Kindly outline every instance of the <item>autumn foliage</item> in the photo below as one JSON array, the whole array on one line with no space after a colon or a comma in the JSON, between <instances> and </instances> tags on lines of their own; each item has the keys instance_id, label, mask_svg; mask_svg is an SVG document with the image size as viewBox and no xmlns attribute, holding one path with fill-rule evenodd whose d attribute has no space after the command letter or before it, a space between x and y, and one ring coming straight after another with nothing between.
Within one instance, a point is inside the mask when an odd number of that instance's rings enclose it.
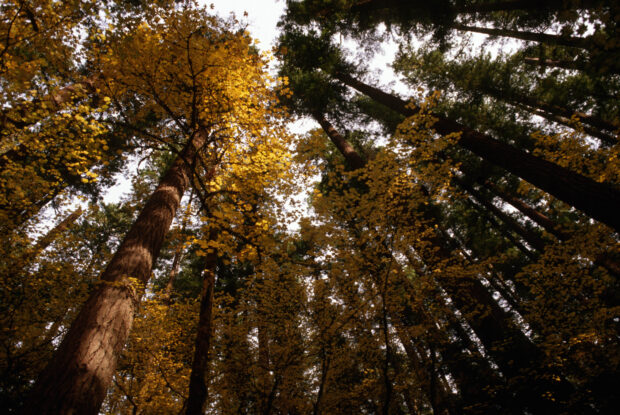
<instances>
[{"instance_id":1,"label":"autumn foliage","mask_svg":"<svg viewBox=\"0 0 620 415\"><path fill-rule=\"evenodd\" d=\"M608 414L618 406L620 297L618 100L619 74L618 6L605 1L376 1L288 1L276 48L265 53L237 18L221 19L210 6L174 1L7 0L0 7L0 404L9 413L40 414L502 414ZM391 67L404 86L393 92L366 65L387 41L400 45ZM309 132L293 133L293 120L315 120ZM105 196L119 181L126 193L111 202Z\"/></svg>"}]
</instances>

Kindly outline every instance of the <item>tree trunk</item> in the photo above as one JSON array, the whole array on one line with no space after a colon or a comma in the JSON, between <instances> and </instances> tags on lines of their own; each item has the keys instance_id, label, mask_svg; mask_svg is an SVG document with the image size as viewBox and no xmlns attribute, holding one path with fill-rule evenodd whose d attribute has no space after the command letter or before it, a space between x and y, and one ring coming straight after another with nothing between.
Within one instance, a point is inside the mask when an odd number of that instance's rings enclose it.
<instances>
[{"instance_id":1,"label":"tree trunk","mask_svg":"<svg viewBox=\"0 0 620 415\"><path fill-rule=\"evenodd\" d=\"M394 325L397 335L405 351L412 369L413 374L419 379L420 385L424 383L423 374L427 372L419 355L416 351L408 334L406 329L400 319L392 314L392 318L397 322ZM460 412L460 409L455 409L452 404L454 400L451 396L449 392L440 385L435 394L430 389L424 392L434 413L438 415L447 413L453 415ZM462 380L457 372L452 370L450 371L460 389L461 385L460 381ZM435 377L439 375L436 373L428 373L428 383L431 384L431 377ZM461 355L458 360L464 363L468 360L465 355ZM472 379L468 379L469 384L480 384ZM463 388L464 395L468 395L466 389ZM437 378L433 381L438 383Z\"/></svg>"},{"instance_id":2,"label":"tree trunk","mask_svg":"<svg viewBox=\"0 0 620 415\"><path fill-rule=\"evenodd\" d=\"M438 120L433 127L439 134L462 132L459 145L491 163L501 167L536 186L562 201L582 211L589 216L620 232L620 217L617 213L620 209L620 191L608 184L598 182L523 151L465 126L453 120L433 114ZM335 78L393 110L407 116L413 115L419 111L418 107L410 108L406 101L363 83L346 74L336 73Z\"/></svg>"},{"instance_id":3,"label":"tree trunk","mask_svg":"<svg viewBox=\"0 0 620 415\"><path fill-rule=\"evenodd\" d=\"M183 195L189 184L197 152L205 138L200 134L190 141L162 179L101 276L101 282L94 290L76 318L52 359L35 383L23 413L28 414L75 414L94 415L98 413L116 368L117 359L124 346L132 324L134 313L142 292L135 283L145 285L150 278L151 270Z\"/></svg>"},{"instance_id":4,"label":"tree trunk","mask_svg":"<svg viewBox=\"0 0 620 415\"><path fill-rule=\"evenodd\" d=\"M568 127L572 129L577 130L575 125L570 118L565 117L561 115L545 111L542 109L533 107L515 102L514 105L518 106L531 113L546 119L549 121L557 123ZM606 133L597 128L592 127L588 125L583 125L582 122L581 128L585 133L600 140L604 144L608 146L614 146L618 141L618 136L611 133ZM583 121L580 117L579 121Z\"/></svg>"},{"instance_id":5,"label":"tree trunk","mask_svg":"<svg viewBox=\"0 0 620 415\"><path fill-rule=\"evenodd\" d=\"M321 126L332 142L340 152L353 170L356 170L363 167L365 163L358 153L348 141L330 124L322 114L318 114L313 117Z\"/></svg>"},{"instance_id":6,"label":"tree trunk","mask_svg":"<svg viewBox=\"0 0 620 415\"><path fill-rule=\"evenodd\" d=\"M531 207L521 200L507 193L488 181L484 181L482 184L503 200L517 209L526 216L543 228L549 233L553 235L560 241L564 241L570 238L569 234L561 230L557 224L548 217ZM617 278L620 277L620 263L615 259L611 255L608 251L607 255L601 255L593 259L594 263L605 268L613 275Z\"/></svg>"},{"instance_id":7,"label":"tree trunk","mask_svg":"<svg viewBox=\"0 0 620 415\"><path fill-rule=\"evenodd\" d=\"M215 274L217 262L217 253L214 252L207 254L203 276L203 280L198 327L195 345L194 355L190 377L188 397L186 408L186 415L201 415L205 412L208 396L208 373L210 358L209 354L213 329L213 305L215 278ZM211 232L210 240L215 239L215 234Z\"/></svg>"},{"instance_id":8,"label":"tree trunk","mask_svg":"<svg viewBox=\"0 0 620 415\"><path fill-rule=\"evenodd\" d=\"M618 141L617 137L613 136L613 132L619 129L620 127L617 123L610 122L594 116L589 115L579 111L575 111L556 105L549 104L527 96L513 90L505 90L487 85L480 87L482 91L499 100L504 101L517 106L522 106L536 114L558 123L574 128L570 122L572 115L576 115L581 123L594 127L589 129L584 128L585 132L598 138L610 145L615 145Z\"/></svg>"},{"instance_id":9,"label":"tree trunk","mask_svg":"<svg viewBox=\"0 0 620 415\"><path fill-rule=\"evenodd\" d=\"M545 215L539 212L535 209L531 207L521 200L507 193L494 184L487 180L482 182L484 186L507 203L511 205L551 234L561 240L565 240L569 237L566 233L562 232L552 220Z\"/></svg>"},{"instance_id":10,"label":"tree trunk","mask_svg":"<svg viewBox=\"0 0 620 415\"><path fill-rule=\"evenodd\" d=\"M271 392L273 389L271 386L272 380L269 372L270 366L269 339L268 340L267 327L263 321L259 321L257 326L258 348L257 385L258 387L259 413L263 415L267 415L269 413L271 405L270 398ZM263 319L262 315L259 319Z\"/></svg>"},{"instance_id":11,"label":"tree trunk","mask_svg":"<svg viewBox=\"0 0 620 415\"><path fill-rule=\"evenodd\" d=\"M460 179L456 179L456 183L470 194L475 200L498 218L510 228L513 231L520 236L531 246L540 252L544 251L546 243L540 236L525 228L513 218L496 206L472 186L465 181Z\"/></svg>"},{"instance_id":12,"label":"tree trunk","mask_svg":"<svg viewBox=\"0 0 620 415\"><path fill-rule=\"evenodd\" d=\"M463 24L455 23L450 26L457 30L486 34L490 36L510 37L526 41L532 41L551 45L555 45L587 49L592 48L593 44L589 38L570 37L564 36L533 32L521 31L506 29L489 28L474 26L468 26Z\"/></svg>"},{"instance_id":13,"label":"tree trunk","mask_svg":"<svg viewBox=\"0 0 620 415\"><path fill-rule=\"evenodd\" d=\"M552 67L565 69L570 70L584 70L585 66L585 62L565 60L561 60L543 59L532 57L525 57L523 62L529 65L533 65L543 67Z\"/></svg>"},{"instance_id":14,"label":"tree trunk","mask_svg":"<svg viewBox=\"0 0 620 415\"><path fill-rule=\"evenodd\" d=\"M180 238L175 249L175 253L173 258L173 262L170 270L167 283L164 292L163 297L168 304L171 304L172 300L171 299L175 281L178 274L182 258L183 258L183 251L184 243L182 239L185 232L191 209L194 193L193 188L190 194L186 213L183 218L180 230Z\"/></svg>"},{"instance_id":15,"label":"tree trunk","mask_svg":"<svg viewBox=\"0 0 620 415\"><path fill-rule=\"evenodd\" d=\"M601 5L601 0L583 0L577 3L573 2L567 2L563 0L508 0L491 3L485 2L478 4L464 5L453 7L447 7L446 13L461 14L484 14L502 11L516 11L520 10L537 12L559 10L582 9L590 9ZM415 7L420 8L425 6L419 4L413 5L407 4L407 0L359 0L351 6L351 11L362 14L376 12L386 8L403 7ZM326 10L319 15L325 15L330 12Z\"/></svg>"},{"instance_id":16,"label":"tree trunk","mask_svg":"<svg viewBox=\"0 0 620 415\"><path fill-rule=\"evenodd\" d=\"M564 0L509 0L507 1L498 1L493 3L483 2L479 4L466 5L457 8L457 13L490 13L500 11L511 11L522 10L526 11L539 12L543 10L558 10L581 9L588 9L600 6L602 2L599 0L583 0L579 2L567 2Z\"/></svg>"}]
</instances>

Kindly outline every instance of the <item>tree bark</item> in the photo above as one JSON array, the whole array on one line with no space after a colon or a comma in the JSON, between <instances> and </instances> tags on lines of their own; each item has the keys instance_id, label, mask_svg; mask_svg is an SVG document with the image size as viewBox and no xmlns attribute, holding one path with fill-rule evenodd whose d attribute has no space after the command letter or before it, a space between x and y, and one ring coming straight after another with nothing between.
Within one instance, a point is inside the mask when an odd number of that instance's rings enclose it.
<instances>
[{"instance_id":1,"label":"tree bark","mask_svg":"<svg viewBox=\"0 0 620 415\"><path fill-rule=\"evenodd\" d=\"M513 30L509 29L488 28L475 26L471 26L455 23L450 26L454 29L461 31L475 32L477 33L486 34L490 36L509 37L527 41L532 41L545 44L572 47L584 49L588 49L593 46L592 41L588 38L572 37L533 32Z\"/></svg>"},{"instance_id":2,"label":"tree bark","mask_svg":"<svg viewBox=\"0 0 620 415\"><path fill-rule=\"evenodd\" d=\"M462 133L458 144L485 160L500 167L540 188L560 200L582 211L589 216L609 226L615 230L620 232L620 217L617 213L620 209L620 191L608 184L598 182L511 146L492 137L481 133L448 118L432 114L437 120L434 127L439 134ZM347 74L339 73L333 75L342 82L406 117L416 114L420 108L410 106L406 101L363 83Z\"/></svg>"},{"instance_id":3,"label":"tree bark","mask_svg":"<svg viewBox=\"0 0 620 415\"><path fill-rule=\"evenodd\" d=\"M353 147L327 120L322 114L318 114L313 117L321 126L332 142L340 152L353 170L356 170L363 167L365 163L361 157Z\"/></svg>"},{"instance_id":4,"label":"tree bark","mask_svg":"<svg viewBox=\"0 0 620 415\"><path fill-rule=\"evenodd\" d=\"M198 327L195 345L194 355L190 377L188 397L186 408L186 415L201 415L205 412L208 396L208 373L210 358L210 351L213 328L213 302L214 296L215 274L217 262L217 253L214 252L207 254L203 276L203 280ZM215 239L215 234L211 232L210 240Z\"/></svg>"},{"instance_id":5,"label":"tree bark","mask_svg":"<svg viewBox=\"0 0 620 415\"><path fill-rule=\"evenodd\" d=\"M163 177L101 276L101 282L88 298L50 362L35 383L23 412L25 414L75 414L94 415L98 413L116 368L117 360L128 336L141 293L135 282L145 285L150 277L152 267L184 193L189 185L193 166L199 149L204 141L202 134L197 134L188 144Z\"/></svg>"},{"instance_id":6,"label":"tree bark","mask_svg":"<svg viewBox=\"0 0 620 415\"><path fill-rule=\"evenodd\" d=\"M500 11L508 11L525 10L539 12L542 10L557 10L580 9L587 9L594 8L601 5L601 1L593 0L583 0L577 3L573 2L566 2L563 0L509 0L507 1L500 1L491 3L485 2L478 4L468 5L462 6L457 8L458 13L490 13Z\"/></svg>"}]
</instances>

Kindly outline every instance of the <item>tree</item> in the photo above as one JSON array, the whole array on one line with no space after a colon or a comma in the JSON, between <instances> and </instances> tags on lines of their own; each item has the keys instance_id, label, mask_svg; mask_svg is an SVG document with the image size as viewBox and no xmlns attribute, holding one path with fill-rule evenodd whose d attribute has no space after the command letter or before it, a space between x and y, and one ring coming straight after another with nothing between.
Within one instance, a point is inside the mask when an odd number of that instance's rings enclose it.
<instances>
[{"instance_id":1,"label":"tree","mask_svg":"<svg viewBox=\"0 0 620 415\"><path fill-rule=\"evenodd\" d=\"M149 24L144 23L134 32L109 45L116 54L111 54L102 69L116 74L118 81L109 92L119 97L128 87L140 94L145 103L142 109L155 112L164 125L170 121L177 129L176 134L185 137L185 145L152 194L101 277L102 282L83 307L56 354L33 388L33 394L26 412L40 411L41 406L52 412L78 410L85 413L97 413L114 372L116 361L128 335L142 288L150 278L150 272L184 192L192 182L201 187L213 179L217 169L231 157L231 162L243 158L243 141L239 139L241 131L248 131L249 137L264 141L264 136L254 133L261 130L265 119L272 116L266 107L271 96L265 91L260 58L249 54L249 39L242 34L234 34L221 22L197 10L164 11ZM173 73L177 80L172 89L164 84L152 84L155 79L168 79ZM62 382L55 377L61 367L64 374ZM146 62L143 57L150 54L153 59ZM136 47L143 52L135 56ZM184 60L178 60L178 56L185 56Z\"/></svg>"}]
</instances>

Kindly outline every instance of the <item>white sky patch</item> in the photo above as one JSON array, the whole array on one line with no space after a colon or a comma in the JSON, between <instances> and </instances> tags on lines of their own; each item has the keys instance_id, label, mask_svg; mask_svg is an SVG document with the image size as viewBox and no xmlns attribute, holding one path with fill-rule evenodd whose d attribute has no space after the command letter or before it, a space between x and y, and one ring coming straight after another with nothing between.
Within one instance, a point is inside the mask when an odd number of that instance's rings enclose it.
<instances>
[{"instance_id":1,"label":"white sky patch","mask_svg":"<svg viewBox=\"0 0 620 415\"><path fill-rule=\"evenodd\" d=\"M243 23L248 23L248 30L253 38L257 38L260 42L257 46L264 51L268 51L275 45L275 41L278 35L278 31L276 27L277 23L284 12L285 5L285 1L263 0L202 0L201 4L214 4L214 10L220 17L227 18L232 12ZM247 17L243 15L247 12Z\"/></svg>"}]
</instances>

